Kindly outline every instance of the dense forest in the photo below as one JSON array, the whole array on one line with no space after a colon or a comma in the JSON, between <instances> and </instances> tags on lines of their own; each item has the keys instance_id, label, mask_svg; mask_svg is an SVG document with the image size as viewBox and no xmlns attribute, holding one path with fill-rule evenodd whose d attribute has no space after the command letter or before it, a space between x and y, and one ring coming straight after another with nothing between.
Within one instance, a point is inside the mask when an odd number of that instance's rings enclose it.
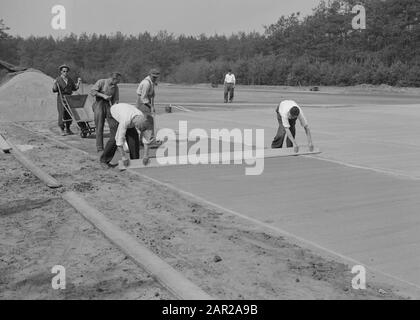
<instances>
[{"instance_id":1,"label":"dense forest","mask_svg":"<svg viewBox=\"0 0 420 320\"><path fill-rule=\"evenodd\" d=\"M37 68L52 76L57 75L57 66L65 62L71 66L73 75L80 75L86 82L92 82L114 70L122 72L125 82L138 82L153 65L161 68L163 81L178 83L221 83L227 69L232 68L237 78L238 83L258 85L329 85L384 84L400 86L420 86L420 0L334 0L321 2L310 15L302 16L298 13L280 17L277 22L266 26L263 33L238 33L228 36L222 35L176 36L165 31L152 35L147 32L127 36L120 33L109 35L86 34L72 35L59 39L51 37L33 37L25 38L9 36L6 21L0 21L0 58L16 65ZM352 28L353 8L357 4L363 4L366 10L366 30L356 30Z\"/></svg>"}]
</instances>

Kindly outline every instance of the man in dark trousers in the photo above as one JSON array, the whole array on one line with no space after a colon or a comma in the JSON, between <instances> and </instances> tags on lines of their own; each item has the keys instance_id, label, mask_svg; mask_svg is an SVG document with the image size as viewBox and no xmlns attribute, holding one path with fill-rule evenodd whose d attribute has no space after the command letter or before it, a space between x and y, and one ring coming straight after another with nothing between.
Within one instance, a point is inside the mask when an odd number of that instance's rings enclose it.
<instances>
[{"instance_id":1,"label":"man in dark trousers","mask_svg":"<svg viewBox=\"0 0 420 320\"><path fill-rule=\"evenodd\" d=\"M100 152L104 150L103 133L104 129L105 119L110 118L110 106L119 102L119 91L118 84L121 80L121 74L117 72L113 72L110 78L106 79L101 79L97 81L91 89L91 94L95 97L95 101L92 107L94 113L94 117L96 129L96 143L97 151Z\"/></svg>"},{"instance_id":2,"label":"man in dark trousers","mask_svg":"<svg viewBox=\"0 0 420 320\"><path fill-rule=\"evenodd\" d=\"M110 109L110 113L111 117L107 119L110 129L111 134L100 160L103 165L107 167L113 167L117 165L110 164L116 152L119 149L124 165L127 166L129 161L126 157L124 149L124 142L127 142L129 149L130 159L140 159L140 143L138 129L141 133L144 146L144 153L143 164L146 165L149 163L149 146L153 141L152 135L153 131L153 117L149 114L145 114L134 106L124 103L114 104Z\"/></svg>"},{"instance_id":3,"label":"man in dark trousers","mask_svg":"<svg viewBox=\"0 0 420 320\"><path fill-rule=\"evenodd\" d=\"M156 68L152 68L149 72L148 76L141 81L136 91L137 95L136 107L145 114L155 116L156 113L154 104L155 94L155 86L157 86L157 82L160 75L160 71ZM155 128L153 128L153 135L155 132Z\"/></svg>"},{"instance_id":4,"label":"man in dark trousers","mask_svg":"<svg viewBox=\"0 0 420 320\"><path fill-rule=\"evenodd\" d=\"M284 139L287 135L287 147L293 147L295 153L299 152L299 148L295 139L296 131L295 125L298 118L300 122L305 131L307 136L309 149L312 152L314 148L312 141L311 133L306 119L301 109L294 100L285 100L280 103L276 109L278 124L279 122L279 127L276 135L273 140L271 147L274 148L283 148Z\"/></svg>"},{"instance_id":5,"label":"man in dark trousers","mask_svg":"<svg viewBox=\"0 0 420 320\"><path fill-rule=\"evenodd\" d=\"M70 114L66 110L62 102L62 97L59 95L71 95L73 92L78 90L81 83L81 78L78 78L78 82L76 84L68 75L70 68L66 65L61 65L59 68L61 75L55 79L52 91L57 94L57 101L58 121L58 125L61 131L62 136L74 134L73 133L70 128L72 121Z\"/></svg>"}]
</instances>

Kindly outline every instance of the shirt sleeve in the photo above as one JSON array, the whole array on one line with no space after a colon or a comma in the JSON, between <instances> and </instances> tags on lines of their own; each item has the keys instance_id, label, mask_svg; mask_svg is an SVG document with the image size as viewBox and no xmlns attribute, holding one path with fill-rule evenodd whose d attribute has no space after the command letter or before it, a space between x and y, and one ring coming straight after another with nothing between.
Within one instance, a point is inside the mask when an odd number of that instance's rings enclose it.
<instances>
[{"instance_id":1,"label":"shirt sleeve","mask_svg":"<svg viewBox=\"0 0 420 320\"><path fill-rule=\"evenodd\" d=\"M143 143L148 145L152 143L154 139L153 138L153 131L151 130L145 130L143 133L142 137L142 141Z\"/></svg>"},{"instance_id":2,"label":"shirt sleeve","mask_svg":"<svg viewBox=\"0 0 420 320\"><path fill-rule=\"evenodd\" d=\"M302 127L306 127L308 124L304 114L301 109L298 117L298 118L302 126Z\"/></svg>"},{"instance_id":3,"label":"shirt sleeve","mask_svg":"<svg viewBox=\"0 0 420 320\"><path fill-rule=\"evenodd\" d=\"M99 80L92 86L91 91L90 90L92 96L96 97L98 93L100 93L102 91L103 87L103 81Z\"/></svg>"},{"instance_id":4,"label":"shirt sleeve","mask_svg":"<svg viewBox=\"0 0 420 320\"><path fill-rule=\"evenodd\" d=\"M140 97L140 99L143 104L147 104L150 103L149 99L147 94L148 94L149 89L150 85L148 81L142 81L139 86L137 93Z\"/></svg>"},{"instance_id":5,"label":"shirt sleeve","mask_svg":"<svg viewBox=\"0 0 420 320\"><path fill-rule=\"evenodd\" d=\"M140 82L138 87L136 91L137 95L141 96L141 94L142 82Z\"/></svg>"},{"instance_id":6,"label":"shirt sleeve","mask_svg":"<svg viewBox=\"0 0 420 320\"><path fill-rule=\"evenodd\" d=\"M126 139L125 137L126 135L127 128L129 124L130 123L124 122L120 122L116 133L116 144L118 147L122 147L123 146Z\"/></svg>"},{"instance_id":7,"label":"shirt sleeve","mask_svg":"<svg viewBox=\"0 0 420 320\"><path fill-rule=\"evenodd\" d=\"M232 75L233 83L235 86L236 84L236 79L235 75Z\"/></svg>"},{"instance_id":8,"label":"shirt sleeve","mask_svg":"<svg viewBox=\"0 0 420 320\"><path fill-rule=\"evenodd\" d=\"M54 82L52 90L55 94L56 93L58 92L58 84L59 86L58 81L58 77Z\"/></svg>"}]
</instances>

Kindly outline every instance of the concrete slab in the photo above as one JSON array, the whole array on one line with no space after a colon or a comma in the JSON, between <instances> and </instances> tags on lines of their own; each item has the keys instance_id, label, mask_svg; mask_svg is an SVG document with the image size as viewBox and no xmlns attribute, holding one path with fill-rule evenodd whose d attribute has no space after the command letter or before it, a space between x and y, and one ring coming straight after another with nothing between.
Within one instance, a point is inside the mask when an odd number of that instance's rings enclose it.
<instances>
[{"instance_id":1,"label":"concrete slab","mask_svg":"<svg viewBox=\"0 0 420 320\"><path fill-rule=\"evenodd\" d=\"M420 158L420 128L417 124L420 120L420 104L414 105L383 106L367 105L353 108L321 109L308 108L304 110L310 124L314 143L318 147L323 151L322 158L339 162L345 165L362 167L369 170L398 175L416 179L420 179L420 171L416 160ZM235 128L246 129L264 129L264 146L269 148L278 126L274 111L269 109L251 110L196 112L159 115L159 122L161 127L177 129L180 121L188 121L188 129L199 128L209 131L213 128L225 128L231 130ZM298 126L297 131L297 142L302 145L307 143L303 129Z\"/></svg>"},{"instance_id":2,"label":"concrete slab","mask_svg":"<svg viewBox=\"0 0 420 320\"><path fill-rule=\"evenodd\" d=\"M347 105L362 104L371 104L392 105L404 103L418 103L418 95L400 93L392 92L388 93L382 92L351 92L347 93L343 92L332 93L324 92L315 92L287 89L280 87L263 88L259 87L237 86L235 90L235 98L233 103L229 104L223 104L223 85L218 88L204 87L197 87L177 85L170 85L161 83L157 88L156 101L157 104L194 105L199 105L204 103L224 105L234 109L239 104L253 103L260 106L270 104L274 106L281 100L291 99L298 101L303 105L307 104L323 106L333 104ZM120 84L120 93L121 101L135 103L137 97L136 92L138 84Z\"/></svg>"},{"instance_id":3,"label":"concrete slab","mask_svg":"<svg viewBox=\"0 0 420 320\"><path fill-rule=\"evenodd\" d=\"M420 205L420 186L418 182L348 167L315 159L294 157L266 159L264 173L260 176L244 176L243 166L190 166L147 169L143 174L167 183L231 210L235 211L282 229L335 252L342 254L395 277L420 286L420 220L418 209Z\"/></svg>"},{"instance_id":4,"label":"concrete slab","mask_svg":"<svg viewBox=\"0 0 420 320\"><path fill-rule=\"evenodd\" d=\"M420 128L417 124L420 120L420 104L411 101L407 105L390 101L388 97L376 100L377 104L362 104L348 101L348 107L334 108L307 106L304 111L309 121L315 145L323 150L322 155L293 158L266 159L264 173L260 176L245 176L242 166L191 166L141 170L142 174L184 190L210 202L286 231L328 250L361 262L370 267L420 287L420 218L418 214L420 185L420 139ZM269 147L278 127L274 111L269 108L256 107L255 109L180 113L160 116L160 125L176 129L179 121L188 121L188 127L209 130L216 128L264 129L264 146ZM299 144L306 144L304 131L298 127L297 140ZM332 100L327 97L320 104Z\"/></svg>"}]
</instances>

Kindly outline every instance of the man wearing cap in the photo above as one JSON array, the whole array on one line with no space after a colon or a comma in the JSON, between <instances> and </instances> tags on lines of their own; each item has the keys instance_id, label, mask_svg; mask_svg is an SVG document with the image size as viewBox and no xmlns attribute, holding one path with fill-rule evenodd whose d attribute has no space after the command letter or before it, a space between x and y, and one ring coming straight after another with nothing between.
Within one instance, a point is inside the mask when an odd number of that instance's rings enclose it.
<instances>
[{"instance_id":1,"label":"man wearing cap","mask_svg":"<svg viewBox=\"0 0 420 320\"><path fill-rule=\"evenodd\" d=\"M119 103L113 105L110 109L111 116L108 120L110 128L110 137L100 158L100 161L104 166L111 167L117 166L111 163L117 149L118 149L121 155L124 165L127 166L129 161L126 157L124 149L124 142L127 142L129 149L130 159L139 159L140 155L139 148L140 144L138 130L142 133L143 138L142 138L145 149L145 154L143 160L143 164L146 165L149 163L149 146L152 141L153 119L151 115L145 114L134 106L124 103Z\"/></svg>"},{"instance_id":2,"label":"man wearing cap","mask_svg":"<svg viewBox=\"0 0 420 320\"><path fill-rule=\"evenodd\" d=\"M227 74L225 75L224 86L224 102L227 103L227 102L231 103L233 102L235 85L236 85L236 79L234 74L233 74L231 69L229 69Z\"/></svg>"},{"instance_id":3,"label":"man wearing cap","mask_svg":"<svg viewBox=\"0 0 420 320\"><path fill-rule=\"evenodd\" d=\"M97 151L99 152L104 150L103 133L104 129L105 119L111 118L110 109L111 105L115 104L119 102L119 91L118 84L121 80L121 74L117 72L113 72L110 78L106 79L101 79L97 81L91 89L91 94L95 99L92 107L94 114L94 118L96 129L96 143Z\"/></svg>"},{"instance_id":4,"label":"man wearing cap","mask_svg":"<svg viewBox=\"0 0 420 320\"><path fill-rule=\"evenodd\" d=\"M296 120L299 119L300 124L304 127L308 142L309 150L312 152L314 148L313 146L311 134L308 123L302 110L295 101L291 100L284 100L277 106L276 110L279 127L276 135L273 140L271 147L274 148L282 148L284 141L286 135L287 137L287 147L293 147L295 153L299 152L299 148L295 139L296 131L295 124L296 126Z\"/></svg>"},{"instance_id":5,"label":"man wearing cap","mask_svg":"<svg viewBox=\"0 0 420 320\"><path fill-rule=\"evenodd\" d=\"M155 86L157 85L157 81L160 75L160 71L158 69L154 68L149 71L149 75L144 79L140 83L137 90L137 99L136 104L137 108L145 114L151 115L155 115L154 98L155 100ZM154 133L154 127L153 129L153 135Z\"/></svg>"},{"instance_id":6,"label":"man wearing cap","mask_svg":"<svg viewBox=\"0 0 420 320\"><path fill-rule=\"evenodd\" d=\"M58 125L63 136L73 134L70 128L72 122L71 117L67 111L64 107L60 95L71 95L73 92L78 90L81 83L81 78L78 78L78 82L76 84L68 75L70 69L67 65L63 64L59 68L61 75L55 79L52 91L57 94Z\"/></svg>"}]
</instances>

